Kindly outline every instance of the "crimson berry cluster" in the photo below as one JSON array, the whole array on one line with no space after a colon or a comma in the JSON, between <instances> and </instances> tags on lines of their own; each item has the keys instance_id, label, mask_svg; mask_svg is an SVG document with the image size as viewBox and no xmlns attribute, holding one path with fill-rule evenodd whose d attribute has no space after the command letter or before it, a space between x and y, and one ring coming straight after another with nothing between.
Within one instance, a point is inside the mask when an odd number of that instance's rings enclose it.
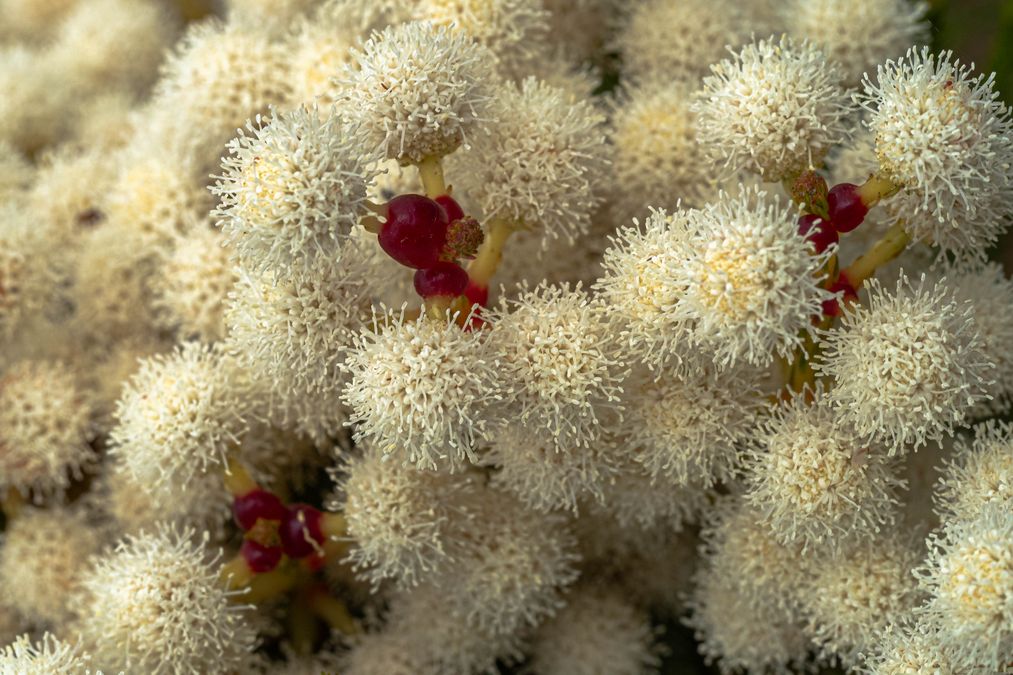
<instances>
[{"instance_id":1,"label":"crimson berry cluster","mask_svg":"<svg viewBox=\"0 0 1013 675\"><path fill-rule=\"evenodd\" d=\"M323 563L323 545L326 538L322 524L323 516L321 511L309 505L299 503L287 505L275 494L258 486L233 498L233 513L236 524L246 533L240 552L250 570L258 575L275 570L284 555L296 560L314 557L310 561L312 567Z\"/></svg>"}]
</instances>

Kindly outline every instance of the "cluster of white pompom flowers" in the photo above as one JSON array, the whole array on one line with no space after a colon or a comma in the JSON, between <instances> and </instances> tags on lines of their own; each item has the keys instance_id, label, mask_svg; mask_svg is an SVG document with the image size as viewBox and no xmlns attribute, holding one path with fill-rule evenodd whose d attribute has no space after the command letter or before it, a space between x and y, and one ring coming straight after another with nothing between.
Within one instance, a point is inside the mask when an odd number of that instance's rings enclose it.
<instances>
[{"instance_id":1,"label":"cluster of white pompom flowers","mask_svg":"<svg viewBox=\"0 0 1013 675\"><path fill-rule=\"evenodd\" d=\"M871 675L1013 673L1013 284L988 253L1013 218L1013 122L990 77L927 46L926 4L909 0L224 0L202 19L193 0L0 0L0 674L459 675L490 673L646 675L686 658L685 672L782 673L833 668ZM699 656L674 648L680 630Z\"/></svg>"}]
</instances>

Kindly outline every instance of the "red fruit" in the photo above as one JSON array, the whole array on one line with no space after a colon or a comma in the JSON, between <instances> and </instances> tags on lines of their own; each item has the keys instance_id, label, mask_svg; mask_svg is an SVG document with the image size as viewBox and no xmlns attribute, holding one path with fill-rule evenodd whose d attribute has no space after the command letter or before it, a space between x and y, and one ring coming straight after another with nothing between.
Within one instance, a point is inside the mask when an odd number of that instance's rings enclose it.
<instances>
[{"instance_id":1,"label":"red fruit","mask_svg":"<svg viewBox=\"0 0 1013 675\"><path fill-rule=\"evenodd\" d=\"M408 194L396 197L387 204L387 220L383 224L378 236L379 243L385 252L400 263L408 267L423 269L431 267L439 261L441 250L446 240L447 228L450 222L446 212L437 202L421 195Z\"/></svg>"},{"instance_id":2,"label":"red fruit","mask_svg":"<svg viewBox=\"0 0 1013 675\"><path fill-rule=\"evenodd\" d=\"M414 276L414 286L417 293L423 298L438 297L456 297L464 293L465 289L469 282L469 278L467 272L454 262L440 262L427 269L417 271Z\"/></svg>"},{"instance_id":3,"label":"red fruit","mask_svg":"<svg viewBox=\"0 0 1013 675\"><path fill-rule=\"evenodd\" d=\"M321 526L322 513L317 509L307 504L296 504L289 507L285 518L280 525L279 532L284 552L293 559L300 559L319 551L325 539Z\"/></svg>"},{"instance_id":4,"label":"red fruit","mask_svg":"<svg viewBox=\"0 0 1013 675\"><path fill-rule=\"evenodd\" d=\"M281 547L277 546L265 546L255 541L247 539L243 543L241 547L240 552L250 570L258 574L269 572L276 568L281 559L283 552Z\"/></svg>"},{"instance_id":5,"label":"red fruit","mask_svg":"<svg viewBox=\"0 0 1013 675\"><path fill-rule=\"evenodd\" d=\"M483 307L487 306L489 293L488 286L480 287L469 281L469 282L463 293L471 304Z\"/></svg>"},{"instance_id":6,"label":"red fruit","mask_svg":"<svg viewBox=\"0 0 1013 675\"><path fill-rule=\"evenodd\" d=\"M453 262L459 258L473 258L476 254L484 239L484 234L480 225L476 219L468 217L452 221L448 227L446 241L441 254L441 260Z\"/></svg>"},{"instance_id":7,"label":"red fruit","mask_svg":"<svg viewBox=\"0 0 1013 675\"><path fill-rule=\"evenodd\" d=\"M831 245L838 243L839 239L838 233L832 224L816 215L812 214L808 214L799 218L798 225L798 233L811 241L817 253L822 253Z\"/></svg>"},{"instance_id":8,"label":"red fruit","mask_svg":"<svg viewBox=\"0 0 1013 675\"><path fill-rule=\"evenodd\" d=\"M837 280L827 289L834 293L844 292L842 296L845 301L853 302L858 300L857 292L855 288L844 274L842 273ZM838 299L834 299L823 301L822 308L824 315L829 316L840 316L842 312Z\"/></svg>"},{"instance_id":9,"label":"red fruit","mask_svg":"<svg viewBox=\"0 0 1013 675\"><path fill-rule=\"evenodd\" d=\"M857 185L846 183L842 183L831 188L828 195L828 212L829 218L835 229L840 233L847 233L858 227L863 221L869 209L862 201L857 191Z\"/></svg>"},{"instance_id":10,"label":"red fruit","mask_svg":"<svg viewBox=\"0 0 1013 675\"><path fill-rule=\"evenodd\" d=\"M236 523L246 532L254 527L258 519L281 521L286 516L286 508L279 498L272 493L260 488L257 488L233 500L233 512Z\"/></svg>"},{"instance_id":11,"label":"red fruit","mask_svg":"<svg viewBox=\"0 0 1013 675\"><path fill-rule=\"evenodd\" d=\"M463 210L457 202L449 194L446 194L435 197L435 201L441 206L442 206L448 217L448 222L452 222L464 218L464 214Z\"/></svg>"}]
</instances>

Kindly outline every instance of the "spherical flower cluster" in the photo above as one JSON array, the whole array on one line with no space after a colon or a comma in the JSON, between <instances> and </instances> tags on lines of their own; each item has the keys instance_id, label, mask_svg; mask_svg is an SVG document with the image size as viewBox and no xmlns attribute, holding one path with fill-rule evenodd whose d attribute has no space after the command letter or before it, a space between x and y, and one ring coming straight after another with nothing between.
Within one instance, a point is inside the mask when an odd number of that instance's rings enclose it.
<instances>
[{"instance_id":1,"label":"spherical flower cluster","mask_svg":"<svg viewBox=\"0 0 1013 675\"><path fill-rule=\"evenodd\" d=\"M156 355L142 362L121 395L116 412L117 423L109 435L113 443L109 453L124 463L137 483L151 491L162 485L186 485L209 466L223 464L227 453L238 441L247 424L242 414L256 404L235 365L220 348L193 342L183 344L170 355Z\"/></svg>"},{"instance_id":2,"label":"spherical flower cluster","mask_svg":"<svg viewBox=\"0 0 1013 675\"><path fill-rule=\"evenodd\" d=\"M545 674L566 672L575 675L591 675L602 672L618 675L638 675L654 671L660 664L654 633L644 612L618 593L585 587L572 590L567 597L567 605L539 628L534 639L530 667L533 673Z\"/></svg>"},{"instance_id":3,"label":"spherical flower cluster","mask_svg":"<svg viewBox=\"0 0 1013 675\"><path fill-rule=\"evenodd\" d=\"M809 43L798 44L783 35L779 41L763 40L746 46L731 58L712 66L712 74L704 79L703 88L692 108L697 118L697 138L714 162L732 171L748 171L758 174L766 181L780 181L819 164L830 148L847 138L847 118L853 111L849 96L841 86L842 76L836 65Z\"/></svg>"},{"instance_id":4,"label":"spherical flower cluster","mask_svg":"<svg viewBox=\"0 0 1013 675\"><path fill-rule=\"evenodd\" d=\"M869 113L868 126L876 134L876 151L882 174L905 189L895 199L899 219L915 239L928 238L945 250L955 251L970 258L981 258L987 248L1006 227L1013 201L1013 179L1009 168L1013 165L1013 120L994 88L994 76L974 75L972 69L954 60L952 53L931 54L927 48L911 49L904 57L879 67L877 83L866 78L863 105Z\"/></svg>"},{"instance_id":5,"label":"spherical flower cluster","mask_svg":"<svg viewBox=\"0 0 1013 675\"><path fill-rule=\"evenodd\" d=\"M456 32L446 27L414 22L388 28L369 39L346 70L347 83L341 94L349 114L358 129L366 149L376 148L388 158L398 160L401 164L416 163L428 157L441 157L455 151L486 117L490 81L495 79L485 58L486 53L465 34Z\"/></svg>"},{"instance_id":6,"label":"spherical flower cluster","mask_svg":"<svg viewBox=\"0 0 1013 675\"><path fill-rule=\"evenodd\" d=\"M937 485L935 498L937 511L945 522L972 521L991 508L1009 508L1013 503L1013 426L1004 422L989 421L975 427L973 441L958 440L951 459L947 462Z\"/></svg>"},{"instance_id":7,"label":"spherical flower cluster","mask_svg":"<svg viewBox=\"0 0 1013 675\"><path fill-rule=\"evenodd\" d=\"M779 16L786 31L793 37L800 40L808 39L842 69L846 86L855 87L861 83L862 76L886 60L900 56L913 44L921 44L928 36L928 25L925 19L928 7L925 2L906 0L851 0L845 3L834 0L790 0L781 5Z\"/></svg>"},{"instance_id":8,"label":"spherical flower cluster","mask_svg":"<svg viewBox=\"0 0 1013 675\"><path fill-rule=\"evenodd\" d=\"M618 181L615 210L623 219L645 216L648 206L658 209L677 209L681 203L692 208L702 206L714 193L713 182L707 171L701 148L696 142L695 117L690 111L690 88L676 82L655 87L643 86L630 90L616 107L611 136L612 168Z\"/></svg>"},{"instance_id":9,"label":"spherical flower cluster","mask_svg":"<svg viewBox=\"0 0 1013 675\"><path fill-rule=\"evenodd\" d=\"M773 418L758 430L747 464L749 491L744 499L763 515L762 520L780 541L787 543L838 548L855 539L865 537L894 522L897 488L904 484L898 476L897 461L889 458L879 448L866 445L828 404L822 392L815 392L816 403L808 403L808 390L780 407Z\"/></svg>"},{"instance_id":10,"label":"spherical flower cluster","mask_svg":"<svg viewBox=\"0 0 1013 675\"><path fill-rule=\"evenodd\" d=\"M968 410L984 398L990 364L981 352L981 344L968 305L958 305L943 284L929 284L923 278L916 284L902 277L891 294L874 280L869 285L869 303L849 308L839 326L826 337L821 360L817 366L820 372L835 379L836 385L829 393L829 400L842 420L853 425L858 434L886 444L892 454L923 445L927 439L937 439L967 419Z\"/></svg>"},{"instance_id":11,"label":"spherical flower cluster","mask_svg":"<svg viewBox=\"0 0 1013 675\"><path fill-rule=\"evenodd\" d=\"M22 325L47 306L53 287L60 277L53 266L41 262L45 253L46 239L34 232L27 212L11 202L0 208L0 338L7 340L13 337Z\"/></svg>"},{"instance_id":12,"label":"spherical flower cluster","mask_svg":"<svg viewBox=\"0 0 1013 675\"><path fill-rule=\"evenodd\" d=\"M812 318L820 315L822 302L831 296L821 285L818 274L831 252L813 255L810 243L798 232L794 210L766 193L747 191L737 197L725 196L719 201L688 213L690 234L683 241L682 255L685 262L674 270L672 283L685 289L675 308L675 314L693 323L691 340L714 353L716 363L727 365L742 360L755 365L768 365L776 354L787 355L799 342L799 332L808 327Z\"/></svg>"},{"instance_id":13,"label":"spherical flower cluster","mask_svg":"<svg viewBox=\"0 0 1013 675\"><path fill-rule=\"evenodd\" d=\"M685 356L689 358L689 340L692 323L675 312L685 291L685 284L676 278L677 272L686 264L685 249L689 234L687 212L680 211L670 214L662 210L653 212L642 225L636 221L633 227L621 227L611 241L612 245L604 252L602 263L604 273L595 283L595 289L616 319L616 328L624 348L639 359L656 367L669 361L682 365Z\"/></svg>"},{"instance_id":14,"label":"spherical flower cluster","mask_svg":"<svg viewBox=\"0 0 1013 675\"><path fill-rule=\"evenodd\" d=\"M624 73L639 83L676 81L694 85L707 73L710 65L720 60L726 53L727 45L736 48L747 40L756 27L750 20L752 16L747 3L738 3L731 0L692 0L676 2L669 0L648 0L635 5L624 28L615 40L618 51L622 54Z\"/></svg>"},{"instance_id":15,"label":"spherical flower cluster","mask_svg":"<svg viewBox=\"0 0 1013 675\"><path fill-rule=\"evenodd\" d=\"M216 557L209 557L205 547L192 541L193 532L162 530L154 534L144 534L123 539L112 554L101 558L81 578L81 591L75 602L78 616L76 627L97 665L112 671L144 672L154 675L182 675L196 671L222 675L242 669L255 642L255 634L220 582Z\"/></svg>"},{"instance_id":16,"label":"spherical flower cluster","mask_svg":"<svg viewBox=\"0 0 1013 675\"><path fill-rule=\"evenodd\" d=\"M45 633L41 640L36 642L27 634L20 636L10 644L0 648L0 673L7 675L77 675L93 672L87 668L91 662L91 656L82 651L81 647L61 641L50 633Z\"/></svg>"},{"instance_id":17,"label":"spherical flower cluster","mask_svg":"<svg viewBox=\"0 0 1013 675\"><path fill-rule=\"evenodd\" d=\"M82 470L93 463L95 455L90 443L93 433L89 398L68 366L56 362L22 361L7 369L0 377L0 489L14 489L26 494L32 489L37 499L44 495L61 494L69 487L71 476L80 477Z\"/></svg>"},{"instance_id":18,"label":"spherical flower cluster","mask_svg":"<svg viewBox=\"0 0 1013 675\"><path fill-rule=\"evenodd\" d=\"M228 144L229 156L223 160L224 173L211 190L221 199L214 213L229 242L246 268L259 273L268 268L286 273L293 267L311 267L320 260L340 261L343 240L347 239L365 210L366 190L372 179L369 156L362 153L344 120L338 114L322 115L320 110L301 107L266 120L258 118Z\"/></svg>"},{"instance_id":19,"label":"spherical flower cluster","mask_svg":"<svg viewBox=\"0 0 1013 675\"><path fill-rule=\"evenodd\" d=\"M509 424L518 424L555 442L558 448L586 446L597 439L601 433L599 416L604 410L615 407L622 390L620 384L626 372L608 337L609 323L602 306L593 303L581 288L542 286L503 303L488 319L493 327L488 342L499 371L502 401L499 407Z\"/></svg>"},{"instance_id":20,"label":"spherical flower cluster","mask_svg":"<svg viewBox=\"0 0 1013 675\"><path fill-rule=\"evenodd\" d=\"M604 115L586 101L572 102L565 91L531 77L517 85L509 81L496 88L489 114L496 120L482 126L482 134L474 138L474 148L461 159L461 187L478 205L485 216L544 231L550 237L572 240L588 231L593 211L601 202L606 163Z\"/></svg>"},{"instance_id":21,"label":"spherical flower cluster","mask_svg":"<svg viewBox=\"0 0 1013 675\"><path fill-rule=\"evenodd\" d=\"M891 626L884 632L880 632L880 643L867 658L865 666L860 672L870 675L911 675L919 673L948 673L957 672L950 662L936 636L923 625Z\"/></svg>"},{"instance_id":22,"label":"spherical flower cluster","mask_svg":"<svg viewBox=\"0 0 1013 675\"><path fill-rule=\"evenodd\" d=\"M495 396L497 375L482 335L462 330L452 319L422 319L412 322L406 320L403 311L400 315L379 318L353 338L353 345L342 368L351 378L341 398L350 408L357 438L368 439L385 454L397 454L401 460L416 464L421 468L434 468L446 462L459 462L474 456L476 442L486 437L486 413Z\"/></svg>"},{"instance_id":23,"label":"spherical flower cluster","mask_svg":"<svg viewBox=\"0 0 1013 675\"><path fill-rule=\"evenodd\" d=\"M1013 523L1006 508L996 505L985 509L973 520L955 520L946 524L941 534L931 534L929 538L929 555L927 561L916 570L921 588L929 594L929 599L919 612L933 629L935 635L957 671L999 671L1006 666L1013 651Z\"/></svg>"},{"instance_id":24,"label":"spherical flower cluster","mask_svg":"<svg viewBox=\"0 0 1013 675\"><path fill-rule=\"evenodd\" d=\"M31 508L20 513L8 523L0 548L0 577L5 581L0 588L0 598L4 605L16 610L22 617L35 623L51 625L64 625L71 616L68 600L75 591L83 568L82 562L99 551L103 539L82 511L57 508L43 510Z\"/></svg>"}]
</instances>

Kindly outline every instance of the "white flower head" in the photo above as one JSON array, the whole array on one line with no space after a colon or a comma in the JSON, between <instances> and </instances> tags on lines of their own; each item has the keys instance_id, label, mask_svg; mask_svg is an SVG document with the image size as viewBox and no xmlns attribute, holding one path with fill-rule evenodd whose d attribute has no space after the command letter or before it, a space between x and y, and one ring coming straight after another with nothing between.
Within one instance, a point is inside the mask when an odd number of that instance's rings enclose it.
<instances>
[{"instance_id":1,"label":"white flower head","mask_svg":"<svg viewBox=\"0 0 1013 675\"><path fill-rule=\"evenodd\" d=\"M83 574L80 592L75 600L78 616L75 626L98 665L112 671L146 672L155 675L185 675L195 671L217 675L243 670L255 643L256 634L243 615L243 606L234 604L220 577L219 555L209 555L206 546L193 541L194 532L162 529L155 533L129 537L120 542L115 551L98 559L94 567Z\"/></svg>"},{"instance_id":2,"label":"white flower head","mask_svg":"<svg viewBox=\"0 0 1013 675\"><path fill-rule=\"evenodd\" d=\"M352 409L349 425L355 425L356 438L369 439L384 454L394 453L403 461L415 464L420 468L436 468L445 461L457 462L474 457L475 444L486 437L489 406L496 397L497 372L482 335L461 329L452 318L406 320L403 308L399 315L377 317L354 338L342 368L351 378L342 395L342 401Z\"/></svg>"},{"instance_id":3,"label":"white flower head","mask_svg":"<svg viewBox=\"0 0 1013 675\"><path fill-rule=\"evenodd\" d=\"M576 101L564 90L530 77L519 84L504 81L496 90L491 109L496 121L483 126L475 140L473 150L461 158L461 192L478 204L485 218L496 218L543 231L547 236L571 240L588 232L595 208L602 203L607 161L603 114L588 101Z\"/></svg>"},{"instance_id":4,"label":"white flower head","mask_svg":"<svg viewBox=\"0 0 1013 675\"><path fill-rule=\"evenodd\" d=\"M820 286L820 271L833 249L813 255L811 244L798 233L796 211L790 203L783 205L778 197L757 190L745 192L736 197L723 195L717 202L687 214L691 233L683 242L685 263L675 268L672 282L685 288L676 310L676 315L693 323L693 340L714 353L716 362L726 365L742 360L755 365L769 365L775 354L786 355L799 343L799 332L810 327L811 318L821 314L821 303L832 296Z\"/></svg>"},{"instance_id":5,"label":"white flower head","mask_svg":"<svg viewBox=\"0 0 1013 675\"><path fill-rule=\"evenodd\" d=\"M928 559L916 572L921 588L931 596L918 613L932 626L935 639L942 645L957 672L972 672L978 668L986 672L999 672L1008 664L1013 648L1013 514L1001 505L992 505L972 520L947 522L941 534L930 534Z\"/></svg>"},{"instance_id":6,"label":"white flower head","mask_svg":"<svg viewBox=\"0 0 1013 675\"><path fill-rule=\"evenodd\" d=\"M203 227L178 240L171 254L153 280L156 293L154 304L160 311L157 317L161 324L176 329L183 338L195 337L210 342L221 339L225 334L224 313L227 296L239 276L231 263L228 250L223 247L223 236L209 227Z\"/></svg>"},{"instance_id":7,"label":"white flower head","mask_svg":"<svg viewBox=\"0 0 1013 675\"><path fill-rule=\"evenodd\" d=\"M346 68L347 82L342 94L345 105L365 144L404 164L416 163L427 157L441 157L455 151L473 131L478 122L483 119L490 96L489 85L495 79L485 52L466 35L445 27L410 21L373 35L355 55L355 61Z\"/></svg>"},{"instance_id":8,"label":"white flower head","mask_svg":"<svg viewBox=\"0 0 1013 675\"><path fill-rule=\"evenodd\" d=\"M373 179L373 161L362 149L342 118L332 109L331 114L301 107L266 120L259 117L228 144L229 156L223 160L224 173L210 190L222 200L213 214L245 267L256 273L270 268L287 273L291 267L311 267L319 260L339 261L344 249L343 245L364 213L368 186Z\"/></svg>"},{"instance_id":9,"label":"white flower head","mask_svg":"<svg viewBox=\"0 0 1013 675\"><path fill-rule=\"evenodd\" d=\"M967 419L970 408L984 399L991 365L982 353L981 342L972 319L970 305L955 303L944 282L928 284L924 276L915 284L902 275L893 292L887 291L874 279L868 283L868 302L848 308L839 326L827 335L816 367L820 373L834 378L835 384L828 397L842 419L852 425L858 434L886 444L891 454L924 444L927 439L937 440Z\"/></svg>"},{"instance_id":10,"label":"white flower head","mask_svg":"<svg viewBox=\"0 0 1013 675\"><path fill-rule=\"evenodd\" d=\"M749 491L745 497L778 539L785 543L836 550L860 537L865 537L894 522L897 503L896 492L904 484L899 475L899 461L887 457L880 449L864 443L826 402L822 391L817 390L815 403L808 402L809 392L803 392L779 407L772 419L760 427L747 460Z\"/></svg>"},{"instance_id":11,"label":"white flower head","mask_svg":"<svg viewBox=\"0 0 1013 675\"><path fill-rule=\"evenodd\" d=\"M689 341L693 324L675 312L685 291L685 284L676 278L678 272L686 263L686 242L689 237L688 219L685 211L670 213L660 210L652 213L643 224L635 220L633 227L621 227L611 239L611 246L605 250L602 262L604 273L595 283L595 289L617 323L615 330L627 351L637 358L656 369L667 363L683 364L684 357L689 358Z\"/></svg>"},{"instance_id":12,"label":"white flower head","mask_svg":"<svg viewBox=\"0 0 1013 675\"><path fill-rule=\"evenodd\" d=\"M73 675L90 674L91 656L83 651L80 645L64 642L47 632L40 641L33 641L28 634L19 636L11 643L0 649L0 672L4 675Z\"/></svg>"},{"instance_id":13,"label":"white flower head","mask_svg":"<svg viewBox=\"0 0 1013 675\"><path fill-rule=\"evenodd\" d=\"M706 78L692 109L697 116L697 137L714 162L733 172L745 170L758 174L766 181L778 181L818 165L830 148L846 139L848 134L847 117L854 111L849 96L841 86L841 72L818 49L806 42L797 43L783 35L779 40L762 40L745 46L731 58L712 66L712 74Z\"/></svg>"},{"instance_id":14,"label":"white flower head","mask_svg":"<svg viewBox=\"0 0 1013 675\"><path fill-rule=\"evenodd\" d=\"M945 250L954 251L966 257L983 258L985 249L1004 231L1013 210L1013 125L1008 107L1000 101L994 85L994 76L973 75L973 69L953 59L951 51L935 55L925 47L911 49L904 57L880 67L876 84L866 77L862 104L870 114L867 124L876 136L876 152L883 175L905 188L891 200L891 210L915 239L928 238Z\"/></svg>"},{"instance_id":15,"label":"white flower head","mask_svg":"<svg viewBox=\"0 0 1013 675\"><path fill-rule=\"evenodd\" d=\"M788 34L798 39L808 39L842 69L847 87L859 86L863 75L889 59L900 56L912 45L922 42L928 35L929 24L925 19L929 7L926 2L906 0L850 0L846 3L835 0L790 0L779 5L779 15Z\"/></svg>"},{"instance_id":16,"label":"white flower head","mask_svg":"<svg viewBox=\"0 0 1013 675\"><path fill-rule=\"evenodd\" d=\"M944 648L932 631L924 624L906 622L899 625L892 625L880 633L878 643L870 648L865 665L859 672L869 675L918 675L922 673L952 673L957 671L951 664Z\"/></svg>"},{"instance_id":17,"label":"white flower head","mask_svg":"<svg viewBox=\"0 0 1013 675\"><path fill-rule=\"evenodd\" d=\"M975 426L973 440L958 439L952 457L945 465L936 488L935 501L937 511L944 522L973 520L990 507L1013 509L1013 426L1007 423L991 420Z\"/></svg>"},{"instance_id":18,"label":"white flower head","mask_svg":"<svg viewBox=\"0 0 1013 675\"><path fill-rule=\"evenodd\" d=\"M487 342L495 356L502 386L503 414L511 423L518 423L555 441L558 447L586 446L601 436L600 417L604 410L617 408L621 391L621 382L627 371L608 334L609 323L603 306L593 302L583 289L544 284L511 300L506 300L487 317L492 329Z\"/></svg>"}]
</instances>

